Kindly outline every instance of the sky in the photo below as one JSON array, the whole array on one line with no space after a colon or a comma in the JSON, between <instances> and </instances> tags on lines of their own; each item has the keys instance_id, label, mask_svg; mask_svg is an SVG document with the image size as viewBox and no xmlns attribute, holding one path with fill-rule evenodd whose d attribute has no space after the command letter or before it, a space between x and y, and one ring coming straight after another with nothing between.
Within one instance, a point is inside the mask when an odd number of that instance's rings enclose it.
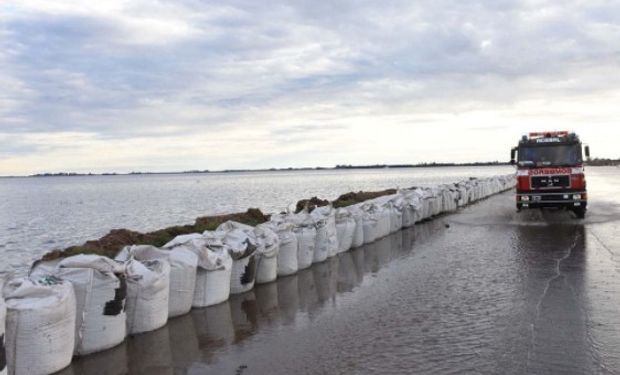
<instances>
[{"instance_id":1,"label":"sky","mask_svg":"<svg viewBox=\"0 0 620 375\"><path fill-rule=\"evenodd\" d=\"M505 0L355 1L234 0L230 1L167 0L0 0L0 175L24 175L47 172L109 172L205 170L433 162L508 161L509 151L523 133L540 130L575 130L590 146L594 157L620 158L620 1L509 1Z\"/></svg>"}]
</instances>

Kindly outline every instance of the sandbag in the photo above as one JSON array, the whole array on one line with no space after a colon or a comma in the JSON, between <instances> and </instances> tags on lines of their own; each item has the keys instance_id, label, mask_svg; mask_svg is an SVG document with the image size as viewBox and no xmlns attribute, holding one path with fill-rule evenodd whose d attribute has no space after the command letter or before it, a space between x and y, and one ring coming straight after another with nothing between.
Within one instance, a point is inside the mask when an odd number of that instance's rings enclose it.
<instances>
[{"instance_id":1,"label":"sandbag","mask_svg":"<svg viewBox=\"0 0 620 375\"><path fill-rule=\"evenodd\" d=\"M359 208L358 204L354 206L349 206L348 209L352 216L354 220L355 224L352 241L351 247L356 248L362 246L364 243L363 215L363 211Z\"/></svg>"},{"instance_id":2,"label":"sandbag","mask_svg":"<svg viewBox=\"0 0 620 375\"><path fill-rule=\"evenodd\" d=\"M316 232L314 248L312 263L319 263L324 261L328 258L329 254L329 233L327 220L328 219L319 214L320 215L312 215L315 224Z\"/></svg>"},{"instance_id":3,"label":"sandbag","mask_svg":"<svg viewBox=\"0 0 620 375\"><path fill-rule=\"evenodd\" d=\"M439 191L438 187L434 187L428 190L431 192L433 198L432 215L435 216L441 214L443 205L442 198Z\"/></svg>"},{"instance_id":4,"label":"sandbag","mask_svg":"<svg viewBox=\"0 0 620 375\"><path fill-rule=\"evenodd\" d=\"M315 242L317 234L317 231L312 221L308 222L298 222L294 228L294 232L297 239L298 247L297 260L298 258L298 270L302 270L311 266L313 262L315 247Z\"/></svg>"},{"instance_id":5,"label":"sandbag","mask_svg":"<svg viewBox=\"0 0 620 375\"><path fill-rule=\"evenodd\" d=\"M198 256L193 252L180 245L169 247L164 250L148 245L136 245L124 247L116 257L117 260L126 261L132 257L139 261L143 261L159 259L168 262L170 266L168 313L169 317L176 317L187 313L191 310L195 287Z\"/></svg>"},{"instance_id":6,"label":"sandbag","mask_svg":"<svg viewBox=\"0 0 620 375\"><path fill-rule=\"evenodd\" d=\"M198 238L192 239L188 241L175 246L175 249L183 248L192 252L198 256L195 287L192 302L192 307L205 307L215 305L228 300L230 294L231 274L232 265L233 261L227 247L223 242L223 233L209 232L205 232ZM163 247L169 247L168 243Z\"/></svg>"},{"instance_id":7,"label":"sandbag","mask_svg":"<svg viewBox=\"0 0 620 375\"><path fill-rule=\"evenodd\" d=\"M321 217L325 218L326 240L327 251L328 257L334 257L338 252L338 241L336 224L335 211L331 205L328 206L325 206L316 208L312 213L318 215L314 217L323 216ZM318 228L317 230L317 238L318 236Z\"/></svg>"},{"instance_id":8,"label":"sandbag","mask_svg":"<svg viewBox=\"0 0 620 375\"><path fill-rule=\"evenodd\" d=\"M363 203L362 208L365 212L364 223L364 242L368 243L388 235L390 232L390 215L389 210L384 207L384 203L380 198Z\"/></svg>"},{"instance_id":9,"label":"sandbag","mask_svg":"<svg viewBox=\"0 0 620 375\"><path fill-rule=\"evenodd\" d=\"M169 263L164 260L155 260L139 261L133 258L126 262L127 278L127 300L126 304L127 322L127 328L128 334L136 334L155 330L165 325L168 318L170 267Z\"/></svg>"},{"instance_id":10,"label":"sandbag","mask_svg":"<svg viewBox=\"0 0 620 375\"><path fill-rule=\"evenodd\" d=\"M277 276L284 276L296 273L298 270L298 258L297 260L298 246L297 239L293 231L294 225L290 223L283 223L277 224L273 223L274 229L275 229L279 239L279 250L277 258Z\"/></svg>"},{"instance_id":11,"label":"sandbag","mask_svg":"<svg viewBox=\"0 0 620 375\"><path fill-rule=\"evenodd\" d=\"M123 342L126 336L126 315L125 311L126 293L125 267L123 263L115 261L103 256L82 254L62 259L57 265L53 275L72 283L76 298L75 355L84 355L109 349Z\"/></svg>"},{"instance_id":12,"label":"sandbag","mask_svg":"<svg viewBox=\"0 0 620 375\"><path fill-rule=\"evenodd\" d=\"M422 194L419 189L414 189L410 190L403 191L404 198L403 213L403 227L407 228L412 226L416 223L422 220L423 216L423 209Z\"/></svg>"},{"instance_id":13,"label":"sandbag","mask_svg":"<svg viewBox=\"0 0 620 375\"><path fill-rule=\"evenodd\" d=\"M217 230L223 235L222 239L228 250L233 260L230 281L230 294L236 294L243 293L249 291L254 287L257 269L256 258L256 251L258 247L257 240L253 232L238 226L236 226L229 230L225 227Z\"/></svg>"},{"instance_id":14,"label":"sandbag","mask_svg":"<svg viewBox=\"0 0 620 375\"><path fill-rule=\"evenodd\" d=\"M277 233L267 224L259 224L253 229L259 245L257 252L258 260L256 278L256 283L259 284L267 283L275 281L277 277L277 263L280 243Z\"/></svg>"},{"instance_id":15,"label":"sandbag","mask_svg":"<svg viewBox=\"0 0 620 375\"><path fill-rule=\"evenodd\" d=\"M11 280L4 288L4 295L7 307L6 326L6 348L8 373L14 375L33 375L54 373L68 366L71 362L73 354L75 341L76 302L72 284L52 276L48 276L35 281L25 278Z\"/></svg>"},{"instance_id":16,"label":"sandbag","mask_svg":"<svg viewBox=\"0 0 620 375\"><path fill-rule=\"evenodd\" d=\"M377 239L382 238L390 234L391 226L391 217L390 210L388 205L384 205L379 207L377 214L376 212L377 222L377 229L376 227L377 235Z\"/></svg>"},{"instance_id":17,"label":"sandbag","mask_svg":"<svg viewBox=\"0 0 620 375\"><path fill-rule=\"evenodd\" d=\"M458 207L466 206L467 202L467 188L465 184L461 182L457 185L457 189L459 194L457 203Z\"/></svg>"},{"instance_id":18,"label":"sandbag","mask_svg":"<svg viewBox=\"0 0 620 375\"><path fill-rule=\"evenodd\" d=\"M364 244L370 243L376 240L378 236L377 228L378 226L378 222L375 211L374 207L369 207L364 210L363 219L363 232Z\"/></svg>"},{"instance_id":19,"label":"sandbag","mask_svg":"<svg viewBox=\"0 0 620 375\"><path fill-rule=\"evenodd\" d=\"M349 210L345 208L341 208L337 210L335 215L336 219L336 227L338 243L338 254L349 250L352 246L354 234L356 228L356 224L355 220ZM362 233L363 236L363 230Z\"/></svg>"},{"instance_id":20,"label":"sandbag","mask_svg":"<svg viewBox=\"0 0 620 375\"><path fill-rule=\"evenodd\" d=\"M403 225L403 221L402 219L403 213L403 209L404 201L400 195L394 195L387 206L389 211L390 217L390 233L394 233L402 229Z\"/></svg>"},{"instance_id":21,"label":"sandbag","mask_svg":"<svg viewBox=\"0 0 620 375\"><path fill-rule=\"evenodd\" d=\"M233 259L230 281L230 294L237 294L244 293L253 289L256 279L256 272L257 266L255 253L252 254L240 259Z\"/></svg>"},{"instance_id":22,"label":"sandbag","mask_svg":"<svg viewBox=\"0 0 620 375\"><path fill-rule=\"evenodd\" d=\"M200 233L189 233L191 234L179 235L175 237L175 238L164 245L163 248L170 249L175 247L189 242L193 240L200 239L204 236Z\"/></svg>"}]
</instances>

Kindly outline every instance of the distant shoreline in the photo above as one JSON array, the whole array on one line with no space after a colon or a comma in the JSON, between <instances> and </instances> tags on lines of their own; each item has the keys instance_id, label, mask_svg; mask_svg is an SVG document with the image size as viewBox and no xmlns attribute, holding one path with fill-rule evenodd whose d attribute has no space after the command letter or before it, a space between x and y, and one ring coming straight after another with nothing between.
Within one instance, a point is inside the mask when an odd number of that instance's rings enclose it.
<instances>
[{"instance_id":1,"label":"distant shoreline","mask_svg":"<svg viewBox=\"0 0 620 375\"><path fill-rule=\"evenodd\" d=\"M252 169L199 170L175 171L162 172L134 171L126 173L113 172L101 173L88 173L66 172L44 173L20 176L0 176L1 177L69 177L94 176L117 176L140 175L159 175L182 174L210 174L233 173L260 172L278 172L301 171L343 170L370 169L386 169L409 168L419 168L442 167L492 166L511 165L506 162L496 162L449 163L438 163L400 164L351 165L337 165L334 167L302 167L296 168L292 167L284 168Z\"/></svg>"},{"instance_id":2,"label":"distant shoreline","mask_svg":"<svg viewBox=\"0 0 620 375\"><path fill-rule=\"evenodd\" d=\"M0 178L48 177L70 177L93 176L118 176L141 175L160 175L183 174L211 174L234 173L261 172L280 172L301 171L346 170L380 169L417 168L448 167L474 167L497 166L509 166L511 163L494 161L494 162L451 163L439 163L397 164L357 165L337 165L334 167L313 167L252 169L200 170L177 171L159 172L136 171L125 173L116 172L98 173L84 173L68 172L46 173L18 176L0 176ZM595 159L585 164L588 166L616 166L620 165L620 159Z\"/></svg>"}]
</instances>

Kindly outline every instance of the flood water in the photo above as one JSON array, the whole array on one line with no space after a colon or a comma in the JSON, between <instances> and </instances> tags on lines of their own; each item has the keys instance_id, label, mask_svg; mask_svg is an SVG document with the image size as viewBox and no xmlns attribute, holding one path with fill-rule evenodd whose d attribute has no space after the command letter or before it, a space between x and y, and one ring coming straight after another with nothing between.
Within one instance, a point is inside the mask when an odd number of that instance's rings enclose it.
<instances>
[{"instance_id":1,"label":"flood water","mask_svg":"<svg viewBox=\"0 0 620 375\"><path fill-rule=\"evenodd\" d=\"M0 271L23 270L33 260L50 250L80 244L87 240L99 238L113 228L126 228L141 231L156 230L167 226L190 223L198 216L243 211L251 207L257 207L268 213L284 210L288 205L312 196L333 199L346 192L449 183L472 177L482 177L513 172L513 167L457 167L351 170L187 174L10 178L0 178Z\"/></svg>"},{"instance_id":2,"label":"flood water","mask_svg":"<svg viewBox=\"0 0 620 375\"><path fill-rule=\"evenodd\" d=\"M76 360L63 374L404 374L619 374L620 370L620 224L620 170L612 168L589 169L590 210L583 221L564 211L515 211L513 193L500 194L454 213L394 234L369 245L339 255L290 277L285 277L213 307L193 310L190 314L170 321L167 326L157 331L129 338L124 344L108 351Z\"/></svg>"}]
</instances>

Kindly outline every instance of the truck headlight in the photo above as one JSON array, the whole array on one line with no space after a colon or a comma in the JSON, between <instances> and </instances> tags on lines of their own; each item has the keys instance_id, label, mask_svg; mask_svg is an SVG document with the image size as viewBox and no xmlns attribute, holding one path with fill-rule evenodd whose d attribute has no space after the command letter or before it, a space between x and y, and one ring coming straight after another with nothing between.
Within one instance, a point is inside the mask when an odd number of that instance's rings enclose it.
<instances>
[{"instance_id":1,"label":"truck headlight","mask_svg":"<svg viewBox=\"0 0 620 375\"><path fill-rule=\"evenodd\" d=\"M579 194L574 194L573 197L574 200L581 200L581 195Z\"/></svg>"},{"instance_id":2,"label":"truck headlight","mask_svg":"<svg viewBox=\"0 0 620 375\"><path fill-rule=\"evenodd\" d=\"M528 201L530 200L529 196L521 196L521 200L524 201Z\"/></svg>"}]
</instances>

